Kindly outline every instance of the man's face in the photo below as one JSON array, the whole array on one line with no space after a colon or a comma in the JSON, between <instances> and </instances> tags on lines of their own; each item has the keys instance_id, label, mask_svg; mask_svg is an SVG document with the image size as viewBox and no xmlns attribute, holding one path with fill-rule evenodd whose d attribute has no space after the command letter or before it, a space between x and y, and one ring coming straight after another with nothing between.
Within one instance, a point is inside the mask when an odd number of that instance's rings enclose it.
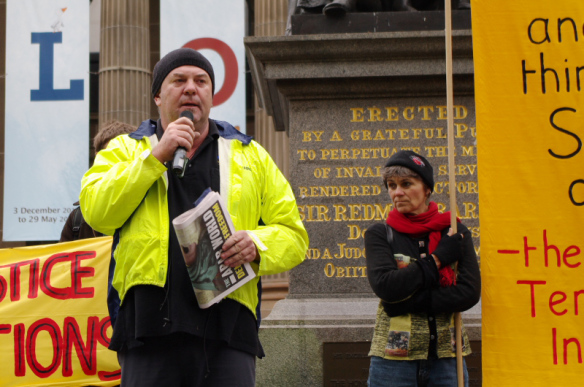
<instances>
[{"instance_id":1,"label":"man's face","mask_svg":"<svg viewBox=\"0 0 584 387\"><path fill-rule=\"evenodd\" d=\"M213 101L211 80L207 72L197 66L185 65L174 69L167 75L162 84L160 91L156 96L154 100L159 109L163 128L166 128L168 124L178 119L182 111L189 110L193 113L195 127L205 124L208 120Z\"/></svg>"}]
</instances>

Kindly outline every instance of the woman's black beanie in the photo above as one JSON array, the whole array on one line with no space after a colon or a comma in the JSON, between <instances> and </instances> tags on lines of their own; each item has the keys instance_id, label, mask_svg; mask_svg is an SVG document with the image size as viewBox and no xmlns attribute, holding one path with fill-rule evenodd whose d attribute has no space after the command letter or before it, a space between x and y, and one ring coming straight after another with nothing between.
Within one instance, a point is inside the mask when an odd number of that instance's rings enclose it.
<instances>
[{"instance_id":1,"label":"woman's black beanie","mask_svg":"<svg viewBox=\"0 0 584 387\"><path fill-rule=\"evenodd\" d=\"M433 193L434 185L433 168L427 160L422 156L412 151L404 150L396 153L392 156L390 158L384 167L397 166L403 166L413 171L419 175L424 182L430 189Z\"/></svg>"},{"instance_id":2,"label":"woman's black beanie","mask_svg":"<svg viewBox=\"0 0 584 387\"><path fill-rule=\"evenodd\" d=\"M159 91L164 80L169 73L176 68L185 65L190 65L198 67L207 72L212 82L212 95L214 95L214 89L215 85L213 68L211 64L204 56L194 49L184 47L172 51L165 55L155 66L153 72L151 95L153 99Z\"/></svg>"}]
</instances>

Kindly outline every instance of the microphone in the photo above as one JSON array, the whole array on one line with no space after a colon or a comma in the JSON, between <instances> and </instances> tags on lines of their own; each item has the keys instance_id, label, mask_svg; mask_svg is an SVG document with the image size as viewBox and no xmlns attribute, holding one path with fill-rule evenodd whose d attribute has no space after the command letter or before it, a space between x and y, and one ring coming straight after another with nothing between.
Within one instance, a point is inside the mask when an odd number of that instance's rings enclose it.
<instances>
[{"instance_id":1,"label":"microphone","mask_svg":"<svg viewBox=\"0 0 584 387\"><path fill-rule=\"evenodd\" d=\"M177 177L182 178L184 175L189 160L186 154L186 149L183 147L179 147L175 150L172 167L173 171ZM195 120L191 111L186 110L180 113L180 117L186 117L192 121Z\"/></svg>"}]
</instances>

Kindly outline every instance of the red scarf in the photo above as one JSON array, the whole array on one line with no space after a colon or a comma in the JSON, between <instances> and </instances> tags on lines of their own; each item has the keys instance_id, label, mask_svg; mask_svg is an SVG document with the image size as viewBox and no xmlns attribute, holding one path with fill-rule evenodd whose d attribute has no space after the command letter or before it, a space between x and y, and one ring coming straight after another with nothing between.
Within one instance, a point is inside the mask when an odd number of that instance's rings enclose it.
<instances>
[{"instance_id":1,"label":"red scarf","mask_svg":"<svg viewBox=\"0 0 584 387\"><path fill-rule=\"evenodd\" d=\"M450 225L450 212L439 213L437 204L434 202L430 202L428 210L422 214L407 216L397 211L395 207L390 212L387 219L387 224L397 231L403 233L416 235L429 233L429 242L428 251L430 255L436 248L441 238L441 231ZM440 279L440 285L443 287L456 285L456 277L452 265L442 267L439 271Z\"/></svg>"}]
</instances>

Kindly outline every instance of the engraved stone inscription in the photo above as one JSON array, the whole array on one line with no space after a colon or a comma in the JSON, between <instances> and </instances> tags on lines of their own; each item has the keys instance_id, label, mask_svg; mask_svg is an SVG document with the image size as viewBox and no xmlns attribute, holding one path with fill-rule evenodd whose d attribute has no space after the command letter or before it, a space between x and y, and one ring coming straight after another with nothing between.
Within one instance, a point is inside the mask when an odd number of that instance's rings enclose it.
<instances>
[{"instance_id":1,"label":"engraved stone inscription","mask_svg":"<svg viewBox=\"0 0 584 387\"><path fill-rule=\"evenodd\" d=\"M425 156L434 167L435 189L431 199L437 203L441 211L449 210L451 188L449 181L447 133L447 111L444 99L427 97L374 100L319 101L318 109L312 103L300 101L290 105L296 114L291 114L291 177L301 216L311 240L306 262L291 274L294 278L290 293L370 293L366 270L363 235L371 224L385 220L393 205L382 182L381 173L388 158L400 150L412 150ZM453 172L456 178L455 190L458 216L471 231L477 254L480 255L480 238L476 149L476 132L474 102L472 96L455 99L454 119L455 155L456 166Z\"/></svg>"}]
</instances>

